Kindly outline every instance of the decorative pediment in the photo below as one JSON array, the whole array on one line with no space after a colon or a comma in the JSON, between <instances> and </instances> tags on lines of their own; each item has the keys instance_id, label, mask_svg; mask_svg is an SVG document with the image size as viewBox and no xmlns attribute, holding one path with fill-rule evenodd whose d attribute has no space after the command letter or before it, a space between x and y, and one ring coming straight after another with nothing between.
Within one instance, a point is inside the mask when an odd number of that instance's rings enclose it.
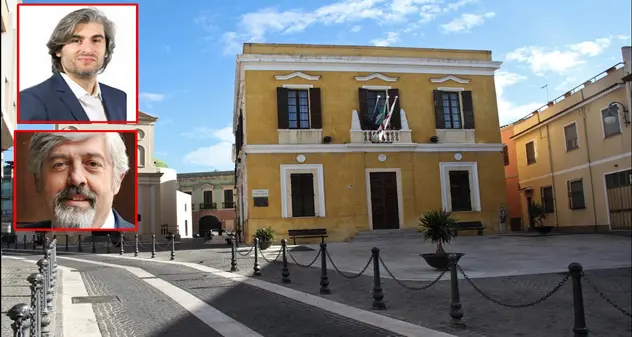
<instances>
[{"instance_id":1,"label":"decorative pediment","mask_svg":"<svg viewBox=\"0 0 632 337\"><path fill-rule=\"evenodd\" d=\"M366 76L356 76L355 79L357 81L369 81L369 80L377 78L387 82L395 82L399 79L396 77L391 77L378 73L374 73Z\"/></svg>"},{"instance_id":2,"label":"decorative pediment","mask_svg":"<svg viewBox=\"0 0 632 337\"><path fill-rule=\"evenodd\" d=\"M322 77L319 75L309 75L302 72L297 71L290 74L284 75L275 75L276 80L288 80L297 77L303 78L303 79L311 81L316 81L320 79Z\"/></svg>"},{"instance_id":3,"label":"decorative pediment","mask_svg":"<svg viewBox=\"0 0 632 337\"><path fill-rule=\"evenodd\" d=\"M463 79L453 75L449 75L444 77L436 79L431 79L431 82L434 83L442 83L451 80L457 82L457 83L466 84L470 82L471 81L467 79Z\"/></svg>"}]
</instances>

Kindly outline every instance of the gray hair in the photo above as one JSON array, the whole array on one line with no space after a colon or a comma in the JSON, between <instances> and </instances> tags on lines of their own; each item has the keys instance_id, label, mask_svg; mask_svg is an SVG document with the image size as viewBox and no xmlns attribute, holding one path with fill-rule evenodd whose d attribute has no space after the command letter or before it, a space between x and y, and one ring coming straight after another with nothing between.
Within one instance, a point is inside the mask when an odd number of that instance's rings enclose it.
<instances>
[{"instance_id":1,"label":"gray hair","mask_svg":"<svg viewBox=\"0 0 632 337\"><path fill-rule=\"evenodd\" d=\"M106 141L106 159L109 153L109 161L113 168L113 187L119 186L121 182L121 176L129 171L129 159L127 155L125 143L120 133L114 132L36 132L31 139L29 151L28 169L34 176L38 192L41 188L42 184L41 176L42 172L42 168L50 153L56 146L71 142L79 142L100 135L104 136Z\"/></svg>"},{"instance_id":2,"label":"gray hair","mask_svg":"<svg viewBox=\"0 0 632 337\"><path fill-rule=\"evenodd\" d=\"M72 38L74 30L78 24L82 24L95 22L103 24L106 43L106 51L104 61L99 73L103 72L111 60L115 45L115 24L107 18L101 11L94 7L90 7L77 10L70 13L60 20L51 35L47 44L52 63L52 73L64 72L61 63L61 59L56 55Z\"/></svg>"}]
</instances>

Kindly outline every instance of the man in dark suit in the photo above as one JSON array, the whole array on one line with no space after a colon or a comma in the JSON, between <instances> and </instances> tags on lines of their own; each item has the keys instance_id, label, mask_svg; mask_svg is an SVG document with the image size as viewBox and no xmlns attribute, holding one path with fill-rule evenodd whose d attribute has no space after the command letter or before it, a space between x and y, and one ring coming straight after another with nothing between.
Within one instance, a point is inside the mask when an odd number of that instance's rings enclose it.
<instances>
[{"instance_id":1,"label":"man in dark suit","mask_svg":"<svg viewBox=\"0 0 632 337\"><path fill-rule=\"evenodd\" d=\"M97 75L103 72L111 60L115 45L115 33L114 24L102 13L94 8L84 8L70 13L61 20L52 33L47 45L51 58L53 75L41 83L21 91L19 95L18 112L20 121L48 121L52 122L97 121L126 122L127 118L127 96L125 92L98 82Z\"/></svg>"},{"instance_id":2,"label":"man in dark suit","mask_svg":"<svg viewBox=\"0 0 632 337\"><path fill-rule=\"evenodd\" d=\"M53 228L110 229L135 228L132 223L123 219L112 207L114 198L118 194L123 179L129 169L129 162L124 142L119 132L57 132L39 131L34 133L30 143L28 167L34 178L35 187L47 213L46 220L27 225L22 228Z\"/></svg>"}]
</instances>

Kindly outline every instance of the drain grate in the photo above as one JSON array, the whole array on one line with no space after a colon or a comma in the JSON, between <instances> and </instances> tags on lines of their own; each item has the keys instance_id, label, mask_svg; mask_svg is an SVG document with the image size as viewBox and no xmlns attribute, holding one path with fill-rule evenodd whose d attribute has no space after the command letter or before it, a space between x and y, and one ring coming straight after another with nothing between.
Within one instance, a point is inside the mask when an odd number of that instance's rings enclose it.
<instances>
[{"instance_id":1,"label":"drain grate","mask_svg":"<svg viewBox=\"0 0 632 337\"><path fill-rule=\"evenodd\" d=\"M73 304L93 303L104 303L113 302L117 301L120 302L120 298L117 296L83 296L81 297L72 297L71 299Z\"/></svg>"},{"instance_id":2,"label":"drain grate","mask_svg":"<svg viewBox=\"0 0 632 337\"><path fill-rule=\"evenodd\" d=\"M143 277L140 277L140 279L159 279L159 277L153 276L147 276Z\"/></svg>"}]
</instances>

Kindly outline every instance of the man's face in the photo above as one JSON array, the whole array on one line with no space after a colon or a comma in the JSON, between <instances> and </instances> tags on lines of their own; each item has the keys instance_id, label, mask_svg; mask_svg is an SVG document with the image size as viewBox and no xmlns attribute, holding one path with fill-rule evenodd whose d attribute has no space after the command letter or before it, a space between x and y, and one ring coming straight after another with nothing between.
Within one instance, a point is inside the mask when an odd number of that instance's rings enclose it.
<instances>
[{"instance_id":1,"label":"man's face","mask_svg":"<svg viewBox=\"0 0 632 337\"><path fill-rule=\"evenodd\" d=\"M74 75L78 77L91 77L96 75L103 65L106 51L106 42L103 24L93 22L91 23L78 24L69 43L65 45L56 55L61 58L61 63L64 70L67 74Z\"/></svg>"},{"instance_id":2,"label":"man's face","mask_svg":"<svg viewBox=\"0 0 632 337\"><path fill-rule=\"evenodd\" d=\"M114 172L106 147L105 136L96 134L94 136L82 141L65 143L54 148L44 162L42 169L41 193L56 220L55 226L69 228L98 228L102 226L112 208L113 197L118 193L120 185L114 186Z\"/></svg>"}]
</instances>

